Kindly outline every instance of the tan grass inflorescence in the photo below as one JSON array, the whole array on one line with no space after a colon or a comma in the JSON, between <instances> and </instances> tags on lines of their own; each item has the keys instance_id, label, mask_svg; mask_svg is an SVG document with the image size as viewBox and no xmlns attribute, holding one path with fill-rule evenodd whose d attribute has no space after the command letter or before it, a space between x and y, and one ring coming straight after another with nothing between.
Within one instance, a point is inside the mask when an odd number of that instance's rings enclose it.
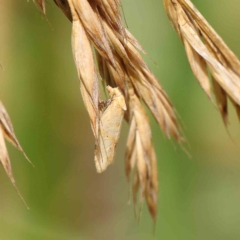
<instances>
[{"instance_id":1,"label":"tan grass inflorescence","mask_svg":"<svg viewBox=\"0 0 240 240\"><path fill-rule=\"evenodd\" d=\"M193 72L203 89L210 98L212 98L211 79L218 106L225 124L227 124L228 107L227 106L227 98L229 98L235 107L240 120L240 62L234 54L199 12L190 0L164 0L164 4L169 17L174 26L185 47L188 59ZM210 73L210 78L208 73Z\"/></svg>"},{"instance_id":2,"label":"tan grass inflorescence","mask_svg":"<svg viewBox=\"0 0 240 240\"><path fill-rule=\"evenodd\" d=\"M98 0L94 1L84 0L54 0L72 23L72 48L80 82L80 87L83 100L89 115L94 136L96 141L95 160L97 171L101 172L105 170L109 164L113 162L114 152L119 136L119 132L123 116L130 125L125 161L127 178L131 181L131 173L133 173L133 194L134 204L136 204L138 198L141 203L145 197L148 207L154 221L156 221L157 211L158 182L156 157L152 141L150 124L143 105L144 102L150 110L165 134L169 137L174 137L179 143L183 140L173 107L164 91L155 76L150 70L137 50L145 52L138 42L124 26L121 17L120 10L121 2L114 0ZM99 91L99 82L116 93L114 98L111 93L102 110L103 101Z\"/></svg>"},{"instance_id":3,"label":"tan grass inflorescence","mask_svg":"<svg viewBox=\"0 0 240 240\"><path fill-rule=\"evenodd\" d=\"M136 207L138 201L142 202L145 197L152 219L156 222L157 212L158 186L158 177L156 156L152 142L151 130L148 117L144 108L144 104L149 108L162 130L168 138L173 137L180 145L184 140L172 105L156 77L149 69L138 51L145 53L142 47L125 27L120 14L121 0L53 0L72 23L72 48L80 84L80 88L84 103L90 118L91 125L95 139L95 163L98 172L103 172L113 160L123 118L129 123L130 127L127 143L125 158L125 169L128 180L132 182L133 201ZM240 62L236 57L189 0L163 0L168 15L181 39L185 47L188 59L193 72L205 92L212 99L211 80L219 109L226 124L227 122L227 97L232 101L240 118ZM99 89L100 81L110 94L108 100L103 100ZM45 9L44 0L36 0L44 13Z\"/></svg>"}]
</instances>

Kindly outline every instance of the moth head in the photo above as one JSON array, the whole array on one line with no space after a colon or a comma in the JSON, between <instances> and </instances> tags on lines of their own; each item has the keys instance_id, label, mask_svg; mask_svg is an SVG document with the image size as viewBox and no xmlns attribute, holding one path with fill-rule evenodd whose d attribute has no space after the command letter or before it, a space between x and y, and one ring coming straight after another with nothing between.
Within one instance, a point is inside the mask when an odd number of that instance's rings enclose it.
<instances>
[{"instance_id":1,"label":"moth head","mask_svg":"<svg viewBox=\"0 0 240 240\"><path fill-rule=\"evenodd\" d=\"M116 87L117 88L113 88L110 86L108 86L106 87L111 99L117 102L120 108L121 107L125 112L127 109L124 97L120 90Z\"/></svg>"}]
</instances>

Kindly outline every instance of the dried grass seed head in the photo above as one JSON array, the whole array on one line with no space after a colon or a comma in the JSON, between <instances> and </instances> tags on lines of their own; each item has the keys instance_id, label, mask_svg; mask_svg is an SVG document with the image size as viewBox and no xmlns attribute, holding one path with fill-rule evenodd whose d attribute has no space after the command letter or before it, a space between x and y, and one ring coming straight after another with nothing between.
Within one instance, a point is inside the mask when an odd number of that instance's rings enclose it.
<instances>
[{"instance_id":1,"label":"dried grass seed head","mask_svg":"<svg viewBox=\"0 0 240 240\"><path fill-rule=\"evenodd\" d=\"M240 119L240 62L236 56L228 47L221 38L208 23L192 3L190 0L164 0L164 4L169 17L181 39L184 44L189 62L193 72L206 94L211 98L212 92L210 81L212 81L213 91L216 97L217 104L222 116L224 123L227 124L228 107L227 106L227 98L231 99ZM211 75L210 79L208 75L209 71Z\"/></svg>"},{"instance_id":2,"label":"dried grass seed head","mask_svg":"<svg viewBox=\"0 0 240 240\"><path fill-rule=\"evenodd\" d=\"M138 50L145 52L139 43L123 25L119 8L120 1L112 0L98 0L94 1L82 0L69 0L61 1L55 0L57 4L71 21L73 26L72 35L72 41L73 53L80 82L81 93L87 110L89 115L95 139L95 160L97 171L101 172L105 170L109 164L113 162L115 151L115 147L119 138L120 127L123 117L130 125L129 137L128 137L125 161L126 175L130 181L130 173L135 171L135 175L133 183L133 194L134 204L136 204L138 191L140 188L139 197L141 203L145 197L150 212L155 222L157 214L157 202L158 186L156 157L151 139L151 130L148 118L145 112L142 101L143 100L154 116L162 130L169 138L174 137L180 144L183 140L180 128L175 115L175 111L171 103L156 77L152 73L139 53ZM103 86L109 86L110 96L106 103L110 103L105 110L101 108L103 101L99 92L99 81L103 81ZM111 91L118 92L118 97L111 96ZM69 11L66 9L71 9L71 17L69 17ZM93 55L97 55L95 63ZM111 133L111 141L107 136ZM122 99L120 103L118 99Z\"/></svg>"}]
</instances>

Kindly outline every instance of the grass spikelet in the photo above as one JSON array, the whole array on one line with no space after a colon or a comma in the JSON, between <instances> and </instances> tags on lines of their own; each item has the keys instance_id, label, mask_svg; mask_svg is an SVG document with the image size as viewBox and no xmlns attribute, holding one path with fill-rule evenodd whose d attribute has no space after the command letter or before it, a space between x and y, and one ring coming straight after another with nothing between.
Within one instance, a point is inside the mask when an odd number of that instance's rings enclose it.
<instances>
[{"instance_id":1,"label":"grass spikelet","mask_svg":"<svg viewBox=\"0 0 240 240\"><path fill-rule=\"evenodd\" d=\"M239 118L240 100L240 61L228 47L221 38L208 23L192 3L190 0L164 0L164 4L168 15L185 47L188 59L193 72L206 94L211 98L212 92L210 81L212 81L213 91L216 97L218 108L222 116L224 123L227 124L228 107L227 106L227 97L231 100L236 109ZM207 76L209 71L211 75L211 79Z\"/></svg>"},{"instance_id":2,"label":"grass spikelet","mask_svg":"<svg viewBox=\"0 0 240 240\"><path fill-rule=\"evenodd\" d=\"M154 222L156 222L157 212L158 187L157 166L155 153L151 138L151 130L148 118L144 109L139 99L135 93L133 89L129 89L129 96L130 120L131 124L128 138L127 143L127 148L125 158L125 167L127 178L130 179L130 174L135 171L136 176L133 182L133 200L136 205L137 193L140 188L140 193L139 198L141 203L145 196L147 203L148 207ZM140 215L141 210L140 206L140 210L138 215Z\"/></svg>"},{"instance_id":3,"label":"grass spikelet","mask_svg":"<svg viewBox=\"0 0 240 240\"><path fill-rule=\"evenodd\" d=\"M4 106L0 100L0 161L10 180L17 191L20 197L28 209L28 207L26 203L17 188L16 185L13 175L11 165L10 159L8 153L5 142L4 138L8 140L12 145L22 152L26 159L32 164L24 152L15 135L13 127L9 116Z\"/></svg>"}]
</instances>

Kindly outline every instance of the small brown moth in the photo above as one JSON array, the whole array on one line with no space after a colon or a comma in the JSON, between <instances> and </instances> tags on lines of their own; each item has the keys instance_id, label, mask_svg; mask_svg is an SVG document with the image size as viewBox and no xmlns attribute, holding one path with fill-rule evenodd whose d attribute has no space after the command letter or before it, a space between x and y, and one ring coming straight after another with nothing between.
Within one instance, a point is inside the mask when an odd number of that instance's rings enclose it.
<instances>
[{"instance_id":1,"label":"small brown moth","mask_svg":"<svg viewBox=\"0 0 240 240\"><path fill-rule=\"evenodd\" d=\"M124 98L122 94L118 88L113 88L107 85L107 88L110 98L106 103L106 109L101 111L100 112L99 135L99 141L96 145L95 152L95 161L97 172L101 173L113 162L115 150L120 134L120 130L125 111L127 110Z\"/></svg>"}]
</instances>

